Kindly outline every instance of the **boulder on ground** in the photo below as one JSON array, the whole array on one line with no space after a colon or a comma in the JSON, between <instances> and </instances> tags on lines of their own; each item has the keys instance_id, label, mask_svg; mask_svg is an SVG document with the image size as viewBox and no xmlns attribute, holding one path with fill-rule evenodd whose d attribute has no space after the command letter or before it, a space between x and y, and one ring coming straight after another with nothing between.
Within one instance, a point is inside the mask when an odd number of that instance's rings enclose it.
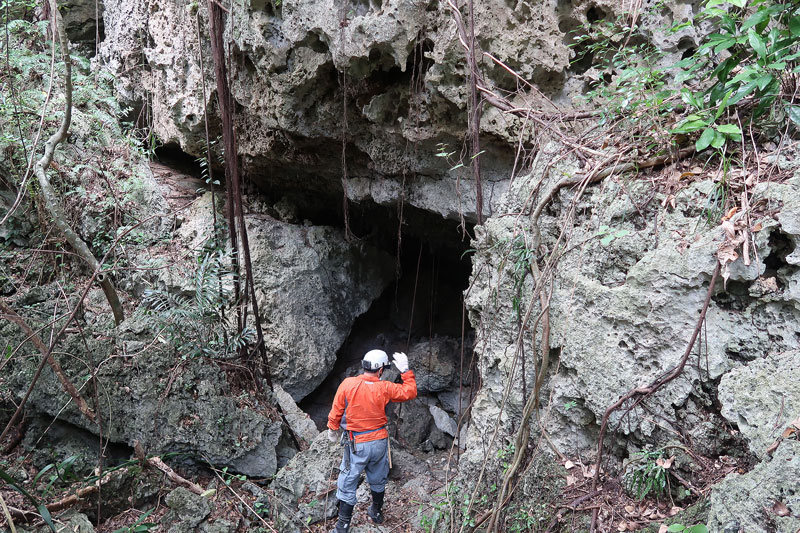
<instances>
[{"instance_id":1,"label":"boulder on ground","mask_svg":"<svg viewBox=\"0 0 800 533\"><path fill-rule=\"evenodd\" d=\"M708 524L709 531L724 533L736 533L743 531L750 533L764 533L779 532L794 533L800 529L800 491L797 484L800 479L800 442L787 440L781 443L775 452L773 457L762 462L746 474L731 473L711 491Z\"/></svg>"}]
</instances>

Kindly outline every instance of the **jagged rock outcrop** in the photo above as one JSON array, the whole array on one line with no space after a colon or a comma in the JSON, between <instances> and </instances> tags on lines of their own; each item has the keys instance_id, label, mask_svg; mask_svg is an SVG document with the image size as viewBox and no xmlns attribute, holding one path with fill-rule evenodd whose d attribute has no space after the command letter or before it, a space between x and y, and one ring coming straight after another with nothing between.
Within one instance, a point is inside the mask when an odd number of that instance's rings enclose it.
<instances>
[{"instance_id":1,"label":"jagged rock outcrop","mask_svg":"<svg viewBox=\"0 0 800 533\"><path fill-rule=\"evenodd\" d=\"M247 224L259 307L264 323L265 343L270 356L275 377L295 400L300 400L317 387L332 369L339 349L347 338L354 320L368 310L373 301L378 298L394 277L393 260L389 255L361 242L348 242L343 232L334 228L321 226L306 227L287 224L267 218L251 218Z\"/></svg>"},{"instance_id":2,"label":"jagged rock outcrop","mask_svg":"<svg viewBox=\"0 0 800 533\"><path fill-rule=\"evenodd\" d=\"M389 205L401 201L448 218L475 220L475 187L463 170L447 170L466 160L460 153L466 122L467 96L465 58L448 4L414 0L338 3L331 0L252 0L238 6L224 36L231 55L233 94L242 111L237 113L241 152L250 178L265 190L279 190L309 202L308 192L331 199L342 195L342 135L347 139L347 196L353 200ZM206 111L216 117L204 2L182 5L166 0L110 0L104 13L106 38L101 47L101 61L114 73L120 95L130 102L148 103L153 129L161 140L178 144L186 151L200 156L204 150L203 122ZM557 2L548 0L523 1L513 6L497 0L475 4L476 34L479 46L538 87L517 97L518 104L553 109L547 98L569 108L588 83L607 73L571 61L583 50L571 48L579 26L613 22L623 7L612 1ZM519 132L536 136L521 121L488 108L482 123L484 213L490 213L506 188ZM698 43L691 24L671 34L658 28L691 15L692 3L666 3L640 12L642 28L670 60ZM487 56L479 56L481 70L499 90L517 91L519 81ZM208 78L203 101L202 77ZM449 158L436 157L442 152L454 152Z\"/></svg>"},{"instance_id":3,"label":"jagged rock outcrop","mask_svg":"<svg viewBox=\"0 0 800 533\"><path fill-rule=\"evenodd\" d=\"M98 35L103 36L102 20L104 9L104 3L100 0L68 0L59 3L59 8L61 9L66 33L71 42L85 42L96 43ZM98 20L100 26L98 29Z\"/></svg>"},{"instance_id":4,"label":"jagged rock outcrop","mask_svg":"<svg viewBox=\"0 0 800 533\"><path fill-rule=\"evenodd\" d=\"M761 459L767 459L767 450L781 435L790 423L800 416L800 363L800 352L793 350L782 352L770 352L763 356L733 370L723 376L719 386L719 399L722 406L721 414L738 428L748 441L750 452Z\"/></svg>"},{"instance_id":5,"label":"jagged rock outcrop","mask_svg":"<svg viewBox=\"0 0 800 533\"><path fill-rule=\"evenodd\" d=\"M142 307L112 337L103 334L105 310L95 290L86 301L84 316L94 327L88 329L89 349L93 363L103 363L98 379L108 390L110 417L103 434L112 441L132 446L137 439L150 454L174 451L191 453L246 475L269 477L275 472L281 460L275 455L283 432L280 425L260 408L232 398L227 380L213 364L188 353L176 352L157 315L145 316ZM348 242L342 232L331 227L292 225L261 214L247 217L254 273L273 377L288 394L299 400L315 388L330 371L356 317L365 312L394 276L392 258L362 242ZM134 265L148 264L149 268L121 272L120 286L140 298L147 288L195 297L195 271L214 234L210 193L200 197L176 215L177 230L171 235L164 216L170 209L151 176L144 175L133 193L141 197L142 206L149 206L154 216L141 226L142 246L132 249ZM40 412L55 415L64 404L64 396L52 373L46 372L29 403ZM29 306L45 313L54 313L53 288L35 288L18 298L17 306ZM297 413L291 397L280 398L300 438L311 441L317 433L311 421ZM9 389L21 393L30 375L29 363L21 358L13 363ZM64 351L89 357L79 334L66 338ZM7 322L2 325L2 336L10 346L21 340L15 325ZM97 430L70 407L63 419L91 431ZM172 237L170 247L146 246ZM70 374L80 372L75 364L67 367ZM94 220L90 209L83 219ZM192 314L184 320L200 320Z\"/></svg>"},{"instance_id":6,"label":"jagged rock outcrop","mask_svg":"<svg viewBox=\"0 0 800 533\"><path fill-rule=\"evenodd\" d=\"M308 449L301 451L283 468L279 471L271 485L276 501L265 498L265 503L274 508L278 523L283 525L281 531L290 531L337 515L336 484L342 459L342 444L330 442L325 434L320 434ZM431 472L431 466L402 449L392 440L392 467L386 489L388 505L397 505L399 500L413 494L416 488L438 484L442 481L437 479L437 473ZM364 481L357 490L357 502L362 504L370 501L369 485ZM357 522L368 522L359 505ZM429 499L430 493L419 498L425 502ZM365 531L371 526L363 525Z\"/></svg>"},{"instance_id":7,"label":"jagged rock outcrop","mask_svg":"<svg viewBox=\"0 0 800 533\"><path fill-rule=\"evenodd\" d=\"M210 518L212 508L211 504L207 498L193 493L182 487L178 487L166 495L165 502L170 511L162 518L161 522L169 533L232 533L237 530L237 524L221 518Z\"/></svg>"},{"instance_id":8,"label":"jagged rock outcrop","mask_svg":"<svg viewBox=\"0 0 800 533\"><path fill-rule=\"evenodd\" d=\"M717 186L711 180L700 180L682 189L675 208L662 208L661 196L648 181L609 181L589 189L578 201L574 220L564 216L574 194L563 189L540 221L544 245L551 246L564 231L567 240L557 267L550 306L551 330L549 351L550 365L539 413L553 443L562 453L592 458L600 422L605 409L631 388L646 385L680 360L696 323L716 261L715 254L725 235L720 228L704 223L704 205ZM618 411L610 418L613 451L624 456L648 446L664 445L683 431L698 449L714 454L725 453L731 441L725 423L737 424L759 458L776 436L772 426L781 411L778 435L796 412L780 410L781 396L793 406L798 399L796 353L800 331L797 313L800 303L794 290L800 278L796 246L800 237L795 222L800 214L799 177L782 184L760 183L751 192L751 204L773 205L778 213L765 211L751 223L754 246L749 267L740 260L731 265L726 288L721 278L713 294L702 337L681 377L671 382L647 401L647 410ZM530 333L519 337L518 326L532 304L538 310L539 300L531 302L532 276L525 276L525 247L531 238L528 218L519 215L493 218L478 230L472 282L467 302L476 331L482 387L473 406L464 476L467 480L484 459L486 446L503 447L503 434L514 433L527 394L531 394L535 369ZM517 179L501 203L501 213L519 213L541 175L534 171L531 176ZM715 382L722 377L719 394L723 412L714 412ZM569 161L560 163L559 175L572 175L577 169ZM520 341L529 363L523 371L516 346ZM555 182L549 179L540 190L545 191Z\"/></svg>"},{"instance_id":9,"label":"jagged rock outcrop","mask_svg":"<svg viewBox=\"0 0 800 533\"><path fill-rule=\"evenodd\" d=\"M711 494L708 524L709 531L728 533L743 531L756 533L777 532L793 532L800 528L800 519L797 515L797 510L800 506L800 494L797 487L797 480L800 475L800 444L796 441L786 441L779 446L774 456L757 465L753 470L743 475L733 473L715 487Z\"/></svg>"},{"instance_id":10,"label":"jagged rock outcrop","mask_svg":"<svg viewBox=\"0 0 800 533\"><path fill-rule=\"evenodd\" d=\"M347 337L356 318L365 312L394 278L394 261L392 257L362 241L348 241L344 232L333 227L292 224L275 219L265 214L254 213L246 217L253 272L267 351L273 376L297 402L316 388L333 368L337 353ZM203 255L203 247L214 233L211 196L207 193L185 211L177 235L189 259L194 255ZM194 277L191 269L167 269L159 274L160 282L173 291L193 292Z\"/></svg>"},{"instance_id":11,"label":"jagged rock outcrop","mask_svg":"<svg viewBox=\"0 0 800 533\"><path fill-rule=\"evenodd\" d=\"M80 354L101 367L96 377L106 399L99 407L104 419L103 435L112 442L126 444L131 447L138 441L147 453L183 452L252 476L271 476L277 469L276 447L281 435L281 423L271 419L265 405L243 403L231 394L226 378L215 365L198 358L181 358L159 340L159 330L142 317L132 317L121 325L114 339L91 328L84 328L88 351L82 335L75 333L65 339L61 349L66 353ZM97 431L96 425L85 419L69 401L52 371L46 369L28 401L29 407L93 432ZM20 357L11 364L5 379L9 388L18 394L27 386L32 372L29 359L23 356L32 353L25 344ZM66 359L62 363L69 377L76 383L85 368L79 359ZM14 325L5 322L0 333L5 342L15 346L21 338Z\"/></svg>"}]
</instances>

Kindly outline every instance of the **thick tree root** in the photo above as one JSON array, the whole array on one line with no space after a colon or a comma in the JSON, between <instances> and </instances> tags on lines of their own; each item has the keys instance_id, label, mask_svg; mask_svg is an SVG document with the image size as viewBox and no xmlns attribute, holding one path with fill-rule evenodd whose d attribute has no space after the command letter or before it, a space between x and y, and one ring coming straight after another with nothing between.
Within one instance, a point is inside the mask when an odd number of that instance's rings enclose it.
<instances>
[{"instance_id":1,"label":"thick tree root","mask_svg":"<svg viewBox=\"0 0 800 533\"><path fill-rule=\"evenodd\" d=\"M718 261L710 282L707 294L695 327L684 354L677 365L657 378L647 386L639 387L630 390L616 402L607 408L603 416L598 441L597 456L591 489L594 493L597 487L602 460L604 438L607 428L610 415L628 401L633 400L632 408L651 396L663 386L677 377L681 374L687 362L705 320L706 315L718 276L721 270L721 266ZM597 524L598 509L595 508L592 515L590 533L595 533Z\"/></svg>"},{"instance_id":2,"label":"thick tree root","mask_svg":"<svg viewBox=\"0 0 800 533\"><path fill-rule=\"evenodd\" d=\"M117 325L124 320L124 312L116 291L109 277L100 271L102 266L86 244L70 226L65 212L46 174L46 170L51 164L55 149L66 137L71 122L72 104L72 64L69 52L69 46L56 0L50 0L50 9L54 18L53 30L57 35L65 67L65 110L59 130L47 140L43 156L34 165L34 172L38 179L45 208L59 231L75 251L89 266L94 272L98 272L96 278L102 288L111 307Z\"/></svg>"},{"instance_id":3,"label":"thick tree root","mask_svg":"<svg viewBox=\"0 0 800 533\"><path fill-rule=\"evenodd\" d=\"M15 312L4 300L0 299L0 310L5 318L12 321L20 327L27 337L36 347L42 356L46 357L48 364L54 372L61 383L63 388L70 396L80 411L85 416L92 422L96 422L96 417L94 412L88 405L86 401L67 377L62 368L52 355L43 341L35 331L28 325L26 321Z\"/></svg>"}]
</instances>

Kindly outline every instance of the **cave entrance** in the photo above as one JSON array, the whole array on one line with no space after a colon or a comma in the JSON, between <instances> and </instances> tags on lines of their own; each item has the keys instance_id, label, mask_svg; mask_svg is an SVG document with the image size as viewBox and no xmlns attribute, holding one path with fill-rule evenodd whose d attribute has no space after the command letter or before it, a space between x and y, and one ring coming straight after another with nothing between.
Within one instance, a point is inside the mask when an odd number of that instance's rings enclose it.
<instances>
[{"instance_id":1,"label":"cave entrance","mask_svg":"<svg viewBox=\"0 0 800 533\"><path fill-rule=\"evenodd\" d=\"M449 447L456 435L456 419L469 402L474 373L469 371L474 341L474 332L462 312L464 291L468 288L472 268L469 237L475 228L468 224L465 232L459 222L407 204L402 207L402 226L398 204L380 204L367 200L348 202L347 219L353 238L366 242L395 258L395 278L365 313L355 319L347 338L338 351L335 365L319 386L298 403L320 429L324 429L335 392L342 380L361 371L360 360L368 350L378 348L391 354L396 351L406 351L417 378L418 400L396 405L390 408L390 430L401 442L425 450ZM281 204L292 206L294 223L331 226L344 229L344 206L341 188L327 181L317 181L295 168L298 178L286 183L276 183L250 175L244 175L245 204L256 204L270 215ZM198 161L170 144L157 150L161 163L195 176L202 174ZM397 371L393 368L385 372L384 379L397 379Z\"/></svg>"},{"instance_id":2,"label":"cave entrance","mask_svg":"<svg viewBox=\"0 0 800 533\"><path fill-rule=\"evenodd\" d=\"M364 231L369 223L372 242L396 256L397 277L365 313L356 319L347 339L338 352L335 366L320 386L298 404L312 419L320 430L325 429L328 413L337 388L344 378L360 373L360 362L364 354L371 349L383 349L390 355L397 350L409 354L411 366L417 377L419 397L417 401L390 407L390 429L394 436L411 444L431 449L449 447L460 407L468 404L465 398L459 406L458 393L467 396L471 379L468 369L474 341L474 333L462 313L464 291L468 288L471 268L468 240L461 237L457 222L447 221L436 215L406 206L404 212L404 222L398 257L398 224L396 207L382 207L374 205L351 206L350 224L354 232ZM393 369L384 373L384 379L397 379L397 372Z\"/></svg>"}]
</instances>

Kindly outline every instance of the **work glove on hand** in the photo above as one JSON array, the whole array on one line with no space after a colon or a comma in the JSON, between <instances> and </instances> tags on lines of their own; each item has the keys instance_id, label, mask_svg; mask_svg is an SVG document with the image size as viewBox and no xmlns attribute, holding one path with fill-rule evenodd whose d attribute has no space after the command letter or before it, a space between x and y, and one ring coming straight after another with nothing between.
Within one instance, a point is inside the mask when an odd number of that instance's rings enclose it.
<instances>
[{"instance_id":1,"label":"work glove on hand","mask_svg":"<svg viewBox=\"0 0 800 533\"><path fill-rule=\"evenodd\" d=\"M399 371L403 373L409 370L408 358L406 354L401 352L395 352L393 355L393 362Z\"/></svg>"},{"instance_id":2,"label":"work glove on hand","mask_svg":"<svg viewBox=\"0 0 800 533\"><path fill-rule=\"evenodd\" d=\"M328 429L327 433L327 437L330 442L335 442L339 441L340 437L340 433L339 430L334 430Z\"/></svg>"}]
</instances>

